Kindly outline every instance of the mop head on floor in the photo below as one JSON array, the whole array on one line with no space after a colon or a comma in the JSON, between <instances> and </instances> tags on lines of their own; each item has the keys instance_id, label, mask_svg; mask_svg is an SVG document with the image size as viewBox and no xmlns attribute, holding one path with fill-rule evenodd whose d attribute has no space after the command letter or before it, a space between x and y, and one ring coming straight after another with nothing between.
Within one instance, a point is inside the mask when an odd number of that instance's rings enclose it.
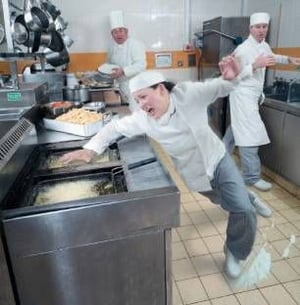
<instances>
[{"instance_id":1,"label":"mop head on floor","mask_svg":"<svg viewBox=\"0 0 300 305\"><path fill-rule=\"evenodd\" d=\"M238 279L233 280L233 286L237 288L246 288L244 289L252 288L261 281L267 278L270 273L271 267L271 254L268 252L266 252L265 245L257 251L253 250L243 267L242 265L242 272Z\"/></svg>"}]
</instances>

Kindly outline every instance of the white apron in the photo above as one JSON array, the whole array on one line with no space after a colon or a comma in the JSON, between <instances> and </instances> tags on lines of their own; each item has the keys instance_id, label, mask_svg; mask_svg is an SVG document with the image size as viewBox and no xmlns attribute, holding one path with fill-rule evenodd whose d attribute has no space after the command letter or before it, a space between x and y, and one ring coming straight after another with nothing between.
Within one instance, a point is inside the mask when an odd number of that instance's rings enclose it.
<instances>
[{"instance_id":1,"label":"white apron","mask_svg":"<svg viewBox=\"0 0 300 305\"><path fill-rule=\"evenodd\" d=\"M257 146L264 145L270 143L270 139L269 138L264 124L259 113L259 99L261 95L261 90L253 88L240 88L235 90L230 93L230 103L231 125L233 133L236 146Z\"/></svg>"}]
</instances>

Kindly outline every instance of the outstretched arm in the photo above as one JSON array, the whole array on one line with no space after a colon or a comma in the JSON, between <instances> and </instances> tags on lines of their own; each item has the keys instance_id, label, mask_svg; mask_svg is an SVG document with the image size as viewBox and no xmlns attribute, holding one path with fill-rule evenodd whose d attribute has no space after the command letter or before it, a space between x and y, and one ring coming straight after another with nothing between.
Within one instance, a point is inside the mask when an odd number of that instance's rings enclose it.
<instances>
[{"instance_id":1,"label":"outstretched arm","mask_svg":"<svg viewBox=\"0 0 300 305\"><path fill-rule=\"evenodd\" d=\"M260 54L255 60L252 65L253 70L260 69L258 68L263 68L275 65L276 64L276 60L274 56L270 55L268 55Z\"/></svg>"},{"instance_id":2,"label":"outstretched arm","mask_svg":"<svg viewBox=\"0 0 300 305\"><path fill-rule=\"evenodd\" d=\"M290 57L289 55L288 59L289 63L293 64L294 65L300 66L300 58L294 57Z\"/></svg>"}]
</instances>

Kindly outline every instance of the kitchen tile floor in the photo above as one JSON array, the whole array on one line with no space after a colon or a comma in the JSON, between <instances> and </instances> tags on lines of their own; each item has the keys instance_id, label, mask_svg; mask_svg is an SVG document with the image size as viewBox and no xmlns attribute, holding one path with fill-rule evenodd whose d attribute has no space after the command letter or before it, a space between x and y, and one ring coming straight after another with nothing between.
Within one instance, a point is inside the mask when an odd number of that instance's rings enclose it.
<instances>
[{"instance_id":1,"label":"kitchen tile floor","mask_svg":"<svg viewBox=\"0 0 300 305\"><path fill-rule=\"evenodd\" d=\"M258 215L258 230L254 249L259 250L263 244L272 257L271 272L268 277L260 282L256 286L249 288L237 288L232 281L227 278L223 271L224 254L223 249L227 220L227 213L201 195L189 191L173 168L170 160L158 146L156 146L161 159L169 170L181 193L181 215L180 226L172 230L173 305L184 305L188 304L201 305L300 305L300 201L275 183L272 190L268 192L257 192L273 209L273 216L267 220ZM283 258L285 249L289 249L287 255Z\"/></svg>"}]
</instances>

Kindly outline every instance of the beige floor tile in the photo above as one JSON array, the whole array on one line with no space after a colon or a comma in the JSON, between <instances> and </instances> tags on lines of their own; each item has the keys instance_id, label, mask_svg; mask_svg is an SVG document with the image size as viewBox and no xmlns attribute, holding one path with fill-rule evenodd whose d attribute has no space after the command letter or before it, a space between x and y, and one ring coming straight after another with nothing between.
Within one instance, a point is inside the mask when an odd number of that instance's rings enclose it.
<instances>
[{"instance_id":1,"label":"beige floor tile","mask_svg":"<svg viewBox=\"0 0 300 305\"><path fill-rule=\"evenodd\" d=\"M300 229L295 226L294 224L290 223L286 223L282 224L279 224L276 226L280 232L281 231L288 239L289 237L290 239L291 235L300 236Z\"/></svg>"},{"instance_id":2,"label":"beige floor tile","mask_svg":"<svg viewBox=\"0 0 300 305\"><path fill-rule=\"evenodd\" d=\"M272 267L272 272L277 279L281 282L286 282L295 280L300 279L300 275L291 267L290 266L285 260L283 260L279 261L273 262Z\"/></svg>"},{"instance_id":3,"label":"beige floor tile","mask_svg":"<svg viewBox=\"0 0 300 305\"><path fill-rule=\"evenodd\" d=\"M186 225L188 226L183 226L178 228L178 233L181 239L184 240L196 239L200 238L200 235L198 231L194 225Z\"/></svg>"},{"instance_id":4,"label":"beige floor tile","mask_svg":"<svg viewBox=\"0 0 300 305\"><path fill-rule=\"evenodd\" d=\"M207 197L203 196L202 194L197 192L193 192L193 195L196 200L203 201L207 201L208 200Z\"/></svg>"},{"instance_id":5,"label":"beige floor tile","mask_svg":"<svg viewBox=\"0 0 300 305\"><path fill-rule=\"evenodd\" d=\"M207 223L195 224L195 226L201 237L205 237L209 236L218 235L219 233L214 224L210 222L205 222Z\"/></svg>"},{"instance_id":6,"label":"beige floor tile","mask_svg":"<svg viewBox=\"0 0 300 305\"><path fill-rule=\"evenodd\" d=\"M217 273L221 271L218 267L213 258L212 255L208 254L206 255L204 255L193 257L191 260L199 276L202 276Z\"/></svg>"},{"instance_id":7,"label":"beige floor tile","mask_svg":"<svg viewBox=\"0 0 300 305\"><path fill-rule=\"evenodd\" d=\"M276 225L289 222L288 219L281 214L282 211L276 212L278 211L274 212L273 212L272 216L272 220L275 225Z\"/></svg>"},{"instance_id":8,"label":"beige floor tile","mask_svg":"<svg viewBox=\"0 0 300 305\"><path fill-rule=\"evenodd\" d=\"M190 259L184 259L180 260L172 261L172 270L173 276L175 280L180 280L192 278L197 277L197 274Z\"/></svg>"},{"instance_id":9,"label":"beige floor tile","mask_svg":"<svg viewBox=\"0 0 300 305\"><path fill-rule=\"evenodd\" d=\"M287 259L288 264L300 275L300 257L298 256L299 257L295 257Z\"/></svg>"},{"instance_id":10,"label":"beige floor tile","mask_svg":"<svg viewBox=\"0 0 300 305\"><path fill-rule=\"evenodd\" d=\"M293 226L294 224L300 231L300 220L298 221L293 222Z\"/></svg>"},{"instance_id":11,"label":"beige floor tile","mask_svg":"<svg viewBox=\"0 0 300 305\"><path fill-rule=\"evenodd\" d=\"M190 202L194 202L196 201L193 195L189 192L187 193L182 193L181 196L181 201L183 204L186 203Z\"/></svg>"},{"instance_id":12,"label":"beige floor tile","mask_svg":"<svg viewBox=\"0 0 300 305\"><path fill-rule=\"evenodd\" d=\"M176 283L173 280L172 287L172 305L183 305L183 302L179 293Z\"/></svg>"},{"instance_id":13,"label":"beige floor tile","mask_svg":"<svg viewBox=\"0 0 300 305\"><path fill-rule=\"evenodd\" d=\"M184 304L190 304L201 301L204 301L208 299L208 297L198 277L193 279L191 279L182 281L178 281L177 284L179 292L183 300Z\"/></svg>"},{"instance_id":14,"label":"beige floor tile","mask_svg":"<svg viewBox=\"0 0 300 305\"><path fill-rule=\"evenodd\" d=\"M192 202L188 202L183 204L183 208L185 211L186 212L194 212L201 211L201 207L200 207L198 202L196 201Z\"/></svg>"},{"instance_id":15,"label":"beige floor tile","mask_svg":"<svg viewBox=\"0 0 300 305\"><path fill-rule=\"evenodd\" d=\"M287 203L284 199L272 199L274 200L269 200L267 201L270 206L273 210L279 211L284 210L289 208L288 204Z\"/></svg>"},{"instance_id":16,"label":"beige floor tile","mask_svg":"<svg viewBox=\"0 0 300 305\"><path fill-rule=\"evenodd\" d=\"M190 225L193 224L191 218L186 214L188 213L180 213L180 226Z\"/></svg>"},{"instance_id":17,"label":"beige floor tile","mask_svg":"<svg viewBox=\"0 0 300 305\"><path fill-rule=\"evenodd\" d=\"M194 224L198 224L205 223L210 221L208 217L205 212L201 210L202 211L192 212L188 213L189 217L192 219L192 223Z\"/></svg>"},{"instance_id":18,"label":"beige floor tile","mask_svg":"<svg viewBox=\"0 0 300 305\"><path fill-rule=\"evenodd\" d=\"M296 207L298 208L294 208L280 211L280 214L287 219L289 220L287 221L294 223L292 222L299 221L300 219L300 207Z\"/></svg>"},{"instance_id":19,"label":"beige floor tile","mask_svg":"<svg viewBox=\"0 0 300 305\"><path fill-rule=\"evenodd\" d=\"M195 227L199 233L199 234L201 237L205 237L209 236L218 235L219 233L217 229L212 222L208 221L203 223L195 224Z\"/></svg>"},{"instance_id":20,"label":"beige floor tile","mask_svg":"<svg viewBox=\"0 0 300 305\"><path fill-rule=\"evenodd\" d=\"M184 244L189 256L191 257L206 254L210 253L209 252L209 251L202 239L198 238L199 239L188 240L184 241Z\"/></svg>"},{"instance_id":21,"label":"beige floor tile","mask_svg":"<svg viewBox=\"0 0 300 305\"><path fill-rule=\"evenodd\" d=\"M228 213L222 209L217 206L217 207L210 209L205 210L206 213L209 218L212 222L216 222L229 219L228 218Z\"/></svg>"},{"instance_id":22,"label":"beige floor tile","mask_svg":"<svg viewBox=\"0 0 300 305\"><path fill-rule=\"evenodd\" d=\"M215 204L213 204L208 198L202 197L205 199L199 200L198 201L198 202L202 209L205 210L215 208Z\"/></svg>"},{"instance_id":23,"label":"beige floor tile","mask_svg":"<svg viewBox=\"0 0 300 305\"><path fill-rule=\"evenodd\" d=\"M282 259L284 257L282 257L285 251L286 250L289 258L293 257L300 256L300 250L293 245L289 245L289 241L290 240L287 239L283 240L272 242L272 246L278 254L278 258L274 256L274 260Z\"/></svg>"},{"instance_id":24,"label":"beige floor tile","mask_svg":"<svg viewBox=\"0 0 300 305\"><path fill-rule=\"evenodd\" d=\"M174 228L172 228L172 242L176 242L180 241L180 237L176 229Z\"/></svg>"},{"instance_id":25,"label":"beige floor tile","mask_svg":"<svg viewBox=\"0 0 300 305\"><path fill-rule=\"evenodd\" d=\"M263 280L259 282L256 286L260 288L272 286L279 284L279 280L273 275L272 270L271 272L266 279Z\"/></svg>"},{"instance_id":26,"label":"beige floor tile","mask_svg":"<svg viewBox=\"0 0 300 305\"><path fill-rule=\"evenodd\" d=\"M234 295L230 295L232 296L221 297L221 298L214 299L210 302L212 302L212 305L239 305L239 303Z\"/></svg>"},{"instance_id":27,"label":"beige floor tile","mask_svg":"<svg viewBox=\"0 0 300 305\"><path fill-rule=\"evenodd\" d=\"M227 296L232 294L232 291L230 287L226 281L222 273L216 273L218 274L214 274L200 277L202 283L209 297L209 299L213 299L219 297Z\"/></svg>"},{"instance_id":28,"label":"beige floor tile","mask_svg":"<svg viewBox=\"0 0 300 305\"><path fill-rule=\"evenodd\" d=\"M172 243L172 260L177 260L187 258L188 256L187 252L182 242L178 242L176 243Z\"/></svg>"},{"instance_id":29,"label":"beige floor tile","mask_svg":"<svg viewBox=\"0 0 300 305\"><path fill-rule=\"evenodd\" d=\"M201 301L203 302L198 302L191 304L194 305L211 305L213 304L209 301Z\"/></svg>"},{"instance_id":30,"label":"beige floor tile","mask_svg":"<svg viewBox=\"0 0 300 305\"><path fill-rule=\"evenodd\" d=\"M293 282L292 282L284 284L284 286L286 289L291 295L295 301L297 301L298 304L300 304L300 281L295 281Z\"/></svg>"},{"instance_id":31,"label":"beige floor tile","mask_svg":"<svg viewBox=\"0 0 300 305\"><path fill-rule=\"evenodd\" d=\"M204 237L203 239L208 248L210 252L211 253L222 252L223 250L224 242L223 238L219 235L214 236Z\"/></svg>"},{"instance_id":32,"label":"beige floor tile","mask_svg":"<svg viewBox=\"0 0 300 305\"><path fill-rule=\"evenodd\" d=\"M260 289L261 292L267 301L270 305L298 305L295 301L282 285L276 285L274 286L268 287Z\"/></svg>"},{"instance_id":33,"label":"beige floor tile","mask_svg":"<svg viewBox=\"0 0 300 305\"><path fill-rule=\"evenodd\" d=\"M253 291L248 291L236 294L237 299L239 300L239 304L242 305L268 305L268 304L259 290L251 290Z\"/></svg>"},{"instance_id":34,"label":"beige floor tile","mask_svg":"<svg viewBox=\"0 0 300 305\"><path fill-rule=\"evenodd\" d=\"M266 240L270 242L279 240L286 239L286 238L283 233L279 230L278 229L278 228L274 226L275 227L265 227L260 229L260 230L263 234L263 235L266 239Z\"/></svg>"},{"instance_id":35,"label":"beige floor tile","mask_svg":"<svg viewBox=\"0 0 300 305\"><path fill-rule=\"evenodd\" d=\"M214 221L213 224L216 228L219 233L221 234L225 234L227 227L228 223L228 219L223 219L225 220Z\"/></svg>"},{"instance_id":36,"label":"beige floor tile","mask_svg":"<svg viewBox=\"0 0 300 305\"><path fill-rule=\"evenodd\" d=\"M212 256L215 262L218 267L219 270L222 271L224 270L224 266L225 256L223 250L221 251L223 252L213 253L212 252Z\"/></svg>"}]
</instances>

